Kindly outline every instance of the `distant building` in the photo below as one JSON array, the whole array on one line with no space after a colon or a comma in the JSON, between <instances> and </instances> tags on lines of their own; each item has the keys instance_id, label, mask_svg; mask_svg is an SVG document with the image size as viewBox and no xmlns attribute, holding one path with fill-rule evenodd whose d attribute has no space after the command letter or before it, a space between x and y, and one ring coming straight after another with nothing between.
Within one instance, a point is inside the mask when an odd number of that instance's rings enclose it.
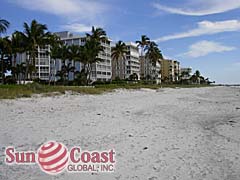
<instances>
[{"instance_id":1,"label":"distant building","mask_svg":"<svg viewBox=\"0 0 240 180\"><path fill-rule=\"evenodd\" d=\"M191 78L192 70L192 68L190 67L188 68L180 68L180 78L183 80L187 80Z\"/></svg>"},{"instance_id":2,"label":"distant building","mask_svg":"<svg viewBox=\"0 0 240 180\"><path fill-rule=\"evenodd\" d=\"M127 51L125 59L121 59L117 61L118 60L112 60L112 78L113 80L117 78L117 77L121 79L127 79L132 75L134 74L138 76L138 79L140 79L140 66L139 55L139 51L137 46L138 45L132 42L128 42L130 43L126 43L127 49Z\"/></svg>"},{"instance_id":3,"label":"distant building","mask_svg":"<svg viewBox=\"0 0 240 180\"><path fill-rule=\"evenodd\" d=\"M152 80L156 81L157 84L160 84L161 82L161 59L154 64L152 61L147 58L143 56L141 56L140 59L141 78L141 79L148 80Z\"/></svg>"},{"instance_id":4,"label":"distant building","mask_svg":"<svg viewBox=\"0 0 240 180\"><path fill-rule=\"evenodd\" d=\"M110 39L101 42L102 47L103 45L104 51L99 53L98 58L101 58L103 61L92 64L91 80L94 81L110 81L112 76L112 67L111 56L111 52ZM76 45L83 46L86 42L86 36L84 36L74 35L67 31L63 31L65 32L60 32L54 33L59 36L63 42L67 45ZM81 71L83 66L81 63L76 63L76 67L75 67L77 71ZM59 70L61 69L58 69L62 67L61 61L58 61L56 64L57 69ZM74 77L70 78L73 79L73 78Z\"/></svg>"},{"instance_id":5,"label":"distant building","mask_svg":"<svg viewBox=\"0 0 240 180\"><path fill-rule=\"evenodd\" d=\"M165 60L165 59L161 61L161 66L162 80L165 82L175 82L179 81L180 73L180 62L179 62L175 60Z\"/></svg>"}]
</instances>

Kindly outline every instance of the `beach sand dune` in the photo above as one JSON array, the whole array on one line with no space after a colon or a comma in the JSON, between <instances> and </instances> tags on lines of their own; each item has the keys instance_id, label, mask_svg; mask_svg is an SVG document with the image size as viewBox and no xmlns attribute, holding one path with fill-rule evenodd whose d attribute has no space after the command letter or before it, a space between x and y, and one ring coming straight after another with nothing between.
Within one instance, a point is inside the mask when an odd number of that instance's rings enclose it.
<instances>
[{"instance_id":1,"label":"beach sand dune","mask_svg":"<svg viewBox=\"0 0 240 180\"><path fill-rule=\"evenodd\" d=\"M47 179L72 180L156 180L240 180L240 88L228 87L213 87L209 88L178 89L143 90L118 90L114 92L101 95L69 95L50 97L10 100L0 100L0 180L11 180L15 179L22 180L42 180ZM50 140L60 141L68 147L79 146L87 150L95 150L116 149L116 172L103 174L72 174L65 172L56 176L51 176L40 171L38 165L28 166L7 166L4 162L4 151L6 146L14 146L20 151L32 150L36 151L40 145Z\"/></svg>"}]
</instances>

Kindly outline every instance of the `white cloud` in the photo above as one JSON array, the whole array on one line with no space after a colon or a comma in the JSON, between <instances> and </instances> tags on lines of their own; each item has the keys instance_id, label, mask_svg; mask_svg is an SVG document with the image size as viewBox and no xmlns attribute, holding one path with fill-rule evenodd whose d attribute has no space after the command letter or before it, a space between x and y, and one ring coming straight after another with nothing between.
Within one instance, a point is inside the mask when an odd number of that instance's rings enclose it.
<instances>
[{"instance_id":1,"label":"white cloud","mask_svg":"<svg viewBox=\"0 0 240 180\"><path fill-rule=\"evenodd\" d=\"M102 13L106 10L106 6L102 3L99 2L95 0L85 1L87 0L17 0L13 1L9 0L8 1L16 4L26 9L45 12L47 13L56 15L73 19L86 19L91 20L95 19L98 15Z\"/></svg>"},{"instance_id":2,"label":"white cloud","mask_svg":"<svg viewBox=\"0 0 240 180\"><path fill-rule=\"evenodd\" d=\"M68 31L72 32L76 32L80 33L85 32L90 32L92 28L93 27L82 24L77 23L73 23L73 24L62 25L61 28Z\"/></svg>"},{"instance_id":3,"label":"white cloud","mask_svg":"<svg viewBox=\"0 0 240 180\"><path fill-rule=\"evenodd\" d=\"M196 16L202 16L206 15L215 14L226 12L236 9L240 8L240 0L229 0L225 1L217 0L195 0L193 1L181 2L181 6L186 8L164 6L164 5L158 3L154 3L153 6L157 9L163 11L169 12L170 13L183 15Z\"/></svg>"},{"instance_id":4,"label":"white cloud","mask_svg":"<svg viewBox=\"0 0 240 180\"><path fill-rule=\"evenodd\" d=\"M205 56L212 53L219 53L223 52L232 51L236 49L235 47L226 46L221 44L221 43L210 41L201 41L194 44L189 47L189 51L185 53L180 55L180 56L184 56L194 58Z\"/></svg>"},{"instance_id":5,"label":"white cloud","mask_svg":"<svg viewBox=\"0 0 240 180\"><path fill-rule=\"evenodd\" d=\"M226 32L240 31L240 21L238 20L229 20L225 21L219 21L215 22L207 21L203 21L198 23L198 27L194 29L187 31L188 32L179 33L171 35L164 36L155 40L156 42L160 42L177 39L192 37L195 37L205 35L210 35L219 33Z\"/></svg>"}]
</instances>

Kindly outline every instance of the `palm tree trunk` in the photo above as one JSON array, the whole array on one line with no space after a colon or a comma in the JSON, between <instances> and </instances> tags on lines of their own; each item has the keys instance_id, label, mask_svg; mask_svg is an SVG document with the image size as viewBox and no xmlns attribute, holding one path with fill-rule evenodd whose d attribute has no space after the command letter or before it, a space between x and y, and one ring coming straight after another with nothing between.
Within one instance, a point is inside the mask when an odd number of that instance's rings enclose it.
<instances>
[{"instance_id":1,"label":"palm tree trunk","mask_svg":"<svg viewBox=\"0 0 240 180\"><path fill-rule=\"evenodd\" d=\"M70 75L70 73L69 69L67 72L67 78L68 76L67 80L68 78L68 85L70 80L69 73Z\"/></svg>"},{"instance_id":2,"label":"palm tree trunk","mask_svg":"<svg viewBox=\"0 0 240 180\"><path fill-rule=\"evenodd\" d=\"M19 85L21 81L20 78L20 72L17 76L18 83Z\"/></svg>"},{"instance_id":3,"label":"palm tree trunk","mask_svg":"<svg viewBox=\"0 0 240 180\"><path fill-rule=\"evenodd\" d=\"M116 70L116 75L115 80L117 76L118 77L120 78L120 73L119 68L120 70L118 58L116 64L115 70L116 68L115 72Z\"/></svg>"},{"instance_id":4,"label":"palm tree trunk","mask_svg":"<svg viewBox=\"0 0 240 180\"><path fill-rule=\"evenodd\" d=\"M16 62L17 54L14 54L14 62L13 66L16 67Z\"/></svg>"},{"instance_id":5,"label":"palm tree trunk","mask_svg":"<svg viewBox=\"0 0 240 180\"><path fill-rule=\"evenodd\" d=\"M126 78L126 62L124 58L123 59L124 68L124 72L123 77L125 81Z\"/></svg>"},{"instance_id":6,"label":"palm tree trunk","mask_svg":"<svg viewBox=\"0 0 240 180\"><path fill-rule=\"evenodd\" d=\"M75 70L73 70L73 80L75 80ZM76 65L74 60L73 59L72 63L75 69L75 65Z\"/></svg>"},{"instance_id":7,"label":"palm tree trunk","mask_svg":"<svg viewBox=\"0 0 240 180\"><path fill-rule=\"evenodd\" d=\"M54 87L56 84L56 60L54 58L54 75L53 73L54 81Z\"/></svg>"},{"instance_id":8,"label":"palm tree trunk","mask_svg":"<svg viewBox=\"0 0 240 180\"><path fill-rule=\"evenodd\" d=\"M1 72L2 71L1 75L2 77L2 84L4 84L4 57L3 59L4 54L1 54L1 58L2 68Z\"/></svg>"},{"instance_id":9,"label":"palm tree trunk","mask_svg":"<svg viewBox=\"0 0 240 180\"><path fill-rule=\"evenodd\" d=\"M23 78L24 84L25 86L26 80L26 74L27 73L23 74Z\"/></svg>"},{"instance_id":10,"label":"palm tree trunk","mask_svg":"<svg viewBox=\"0 0 240 180\"><path fill-rule=\"evenodd\" d=\"M91 64L88 64L87 73L88 74L87 78L88 76L87 81L87 85L90 85L91 77Z\"/></svg>"},{"instance_id":11,"label":"palm tree trunk","mask_svg":"<svg viewBox=\"0 0 240 180\"><path fill-rule=\"evenodd\" d=\"M36 65L35 60L36 62L36 51L34 51L32 57L32 61L33 69L35 70ZM31 70L30 78L32 81L32 72ZM39 52L38 49L37 52ZM35 49L34 48L34 50L35 50Z\"/></svg>"},{"instance_id":12,"label":"palm tree trunk","mask_svg":"<svg viewBox=\"0 0 240 180\"><path fill-rule=\"evenodd\" d=\"M25 83L26 77L28 80L29 68L31 56L31 53L28 58L26 60L26 70L24 80L24 85Z\"/></svg>"}]
</instances>

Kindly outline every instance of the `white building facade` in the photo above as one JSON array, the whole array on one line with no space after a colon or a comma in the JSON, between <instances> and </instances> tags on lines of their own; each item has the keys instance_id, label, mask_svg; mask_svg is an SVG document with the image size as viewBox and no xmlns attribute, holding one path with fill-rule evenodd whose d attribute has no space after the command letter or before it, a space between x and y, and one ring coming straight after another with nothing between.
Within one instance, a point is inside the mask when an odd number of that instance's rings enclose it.
<instances>
[{"instance_id":1,"label":"white building facade","mask_svg":"<svg viewBox=\"0 0 240 180\"><path fill-rule=\"evenodd\" d=\"M99 53L98 58L101 58L102 60L103 61L92 64L91 80L94 82L95 81L111 81L112 74L112 70L111 51L110 40L106 40L101 42L102 48L103 46L104 51ZM65 44L70 46L71 45L76 45L83 46L86 42L86 37L82 37L77 35L74 35L69 32L65 31L67 32L62 32L56 33L61 39L63 42ZM82 63L75 63L76 72L77 71L81 71L83 66ZM56 63L57 68L55 69L60 70L59 68L61 68L61 61L58 61L57 65Z\"/></svg>"},{"instance_id":2,"label":"white building facade","mask_svg":"<svg viewBox=\"0 0 240 180\"><path fill-rule=\"evenodd\" d=\"M50 46L48 45L40 47L40 46L37 47L37 51L35 59L35 69L32 73L32 78L34 79L38 79L46 81L49 81L50 79L51 73L50 75L51 67L51 63L50 50ZM18 64L25 63L25 65L27 61L30 58L28 53L23 53L17 55L16 63ZM31 63L34 60L30 60ZM30 77L26 77L27 80Z\"/></svg>"},{"instance_id":3,"label":"white building facade","mask_svg":"<svg viewBox=\"0 0 240 180\"><path fill-rule=\"evenodd\" d=\"M138 76L138 80L140 80L140 59L139 50L137 44L132 42L128 42L130 43L126 43L127 48L126 63L126 78L129 78L131 75L136 74Z\"/></svg>"},{"instance_id":4,"label":"white building facade","mask_svg":"<svg viewBox=\"0 0 240 180\"><path fill-rule=\"evenodd\" d=\"M148 80L152 80L156 81L157 84L160 84L161 82L161 60L159 59L160 60L155 62L157 63L154 63L150 60L144 56L142 56L140 57L141 71L141 79Z\"/></svg>"},{"instance_id":5,"label":"white building facade","mask_svg":"<svg viewBox=\"0 0 240 180\"><path fill-rule=\"evenodd\" d=\"M118 60L118 63L116 59L114 60L112 60L112 78L113 80L117 78L124 79L129 79L131 75L137 75L137 78L139 81L140 77L140 66L139 51L136 43L130 42L126 43L125 43L127 47L127 53L125 54L125 58L123 59Z\"/></svg>"}]
</instances>

